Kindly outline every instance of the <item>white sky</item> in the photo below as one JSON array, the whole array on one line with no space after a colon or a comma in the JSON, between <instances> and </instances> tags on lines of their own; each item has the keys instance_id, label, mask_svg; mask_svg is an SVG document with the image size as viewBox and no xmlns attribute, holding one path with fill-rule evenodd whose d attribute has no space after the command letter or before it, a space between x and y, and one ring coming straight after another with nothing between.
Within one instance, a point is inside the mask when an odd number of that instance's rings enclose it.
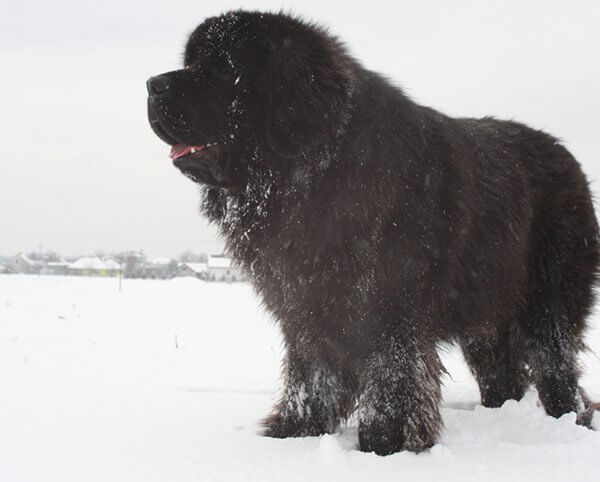
<instances>
[{"instance_id":1,"label":"white sky","mask_svg":"<svg viewBox=\"0 0 600 482\"><path fill-rule=\"evenodd\" d=\"M563 138L593 181L600 177L600 1L391 1L387 2L306 0L288 1L175 1L20 1L0 0L0 254L9 255L21 250L54 249L66 255L87 253L96 250L144 249L149 255L175 255L185 250L218 251L222 244L197 212L198 196L195 186L171 167L167 147L155 138L147 124L145 81L150 75L177 68L186 35L207 16L232 8L289 9L328 25L368 67L385 73L418 101L457 116L491 115L519 120Z\"/></svg>"}]
</instances>

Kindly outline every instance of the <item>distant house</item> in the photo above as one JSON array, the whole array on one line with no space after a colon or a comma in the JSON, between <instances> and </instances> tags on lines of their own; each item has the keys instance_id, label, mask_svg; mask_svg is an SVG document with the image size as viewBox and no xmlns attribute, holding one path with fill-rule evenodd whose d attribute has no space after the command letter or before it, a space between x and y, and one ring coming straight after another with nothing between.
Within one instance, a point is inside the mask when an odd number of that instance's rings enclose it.
<instances>
[{"instance_id":1,"label":"distant house","mask_svg":"<svg viewBox=\"0 0 600 482\"><path fill-rule=\"evenodd\" d=\"M13 273L17 273L34 274L39 273L40 268L40 264L36 261L33 260L23 253L20 253L9 259L7 267L9 271Z\"/></svg>"},{"instance_id":2,"label":"distant house","mask_svg":"<svg viewBox=\"0 0 600 482\"><path fill-rule=\"evenodd\" d=\"M0 264L0 274L8 273L9 272L8 267L3 264Z\"/></svg>"},{"instance_id":3,"label":"distant house","mask_svg":"<svg viewBox=\"0 0 600 482\"><path fill-rule=\"evenodd\" d=\"M125 254L122 259L123 265L123 274L125 278L145 278L145 269L146 259L144 254L140 251L132 251Z\"/></svg>"},{"instance_id":4,"label":"distant house","mask_svg":"<svg viewBox=\"0 0 600 482\"><path fill-rule=\"evenodd\" d=\"M68 269L67 270L68 274L82 276L118 276L120 269L120 264L112 260L103 260L98 257L83 257L68 265Z\"/></svg>"},{"instance_id":5,"label":"distant house","mask_svg":"<svg viewBox=\"0 0 600 482\"><path fill-rule=\"evenodd\" d=\"M150 259L144 266L144 278L161 279L167 279L172 277L175 273L177 269L177 262L169 258L163 257Z\"/></svg>"},{"instance_id":6,"label":"distant house","mask_svg":"<svg viewBox=\"0 0 600 482\"><path fill-rule=\"evenodd\" d=\"M190 262L188 263L181 263L178 267L175 276L180 277L185 277L187 276L196 277L200 279L208 279L208 268L207 263Z\"/></svg>"},{"instance_id":7,"label":"distant house","mask_svg":"<svg viewBox=\"0 0 600 482\"><path fill-rule=\"evenodd\" d=\"M232 259L223 255L211 255L208 259L207 266L208 270L207 279L211 281L224 281L228 282L237 281L242 281L246 280L246 274L239 268L232 265Z\"/></svg>"},{"instance_id":8,"label":"distant house","mask_svg":"<svg viewBox=\"0 0 600 482\"><path fill-rule=\"evenodd\" d=\"M65 261L61 261L57 262L48 262L43 265L40 270L41 274L50 275L66 275L68 272L69 263Z\"/></svg>"}]
</instances>

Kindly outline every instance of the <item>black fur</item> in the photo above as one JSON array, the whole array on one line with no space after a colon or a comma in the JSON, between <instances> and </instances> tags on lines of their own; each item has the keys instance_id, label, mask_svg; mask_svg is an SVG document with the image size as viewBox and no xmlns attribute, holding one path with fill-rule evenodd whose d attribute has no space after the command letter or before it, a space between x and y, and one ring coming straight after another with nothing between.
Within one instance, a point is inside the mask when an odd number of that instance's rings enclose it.
<instances>
[{"instance_id":1,"label":"black fur","mask_svg":"<svg viewBox=\"0 0 600 482\"><path fill-rule=\"evenodd\" d=\"M458 342L480 386L483 405L497 407L510 398L520 398L532 379L536 383L543 405L552 417L578 410L580 423L590 423L578 381L577 355L584 347L585 320L591 308L599 257L598 228L587 183L578 163L556 138L513 121L452 118L413 102L398 88L351 57L342 44L322 28L288 15L238 11L205 20L191 36L185 51L184 69L150 78L149 117L155 132L169 144L217 145L174 161L185 174L203 186L202 211L221 229L229 253L250 273L257 292L280 323L287 350L282 398L264 422L266 435L277 437L315 435L332 431L358 407L360 449L385 454L404 449L419 451L434 445L442 427L439 407L441 366L436 349L441 342Z\"/></svg>"}]
</instances>

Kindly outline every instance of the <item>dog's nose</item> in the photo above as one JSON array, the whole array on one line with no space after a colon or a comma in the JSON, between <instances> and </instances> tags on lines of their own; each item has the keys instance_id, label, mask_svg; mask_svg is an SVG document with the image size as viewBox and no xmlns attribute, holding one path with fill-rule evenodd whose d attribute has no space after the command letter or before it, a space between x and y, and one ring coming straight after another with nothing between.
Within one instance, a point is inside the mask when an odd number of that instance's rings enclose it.
<instances>
[{"instance_id":1,"label":"dog's nose","mask_svg":"<svg viewBox=\"0 0 600 482\"><path fill-rule=\"evenodd\" d=\"M146 83L148 94L152 96L157 96L162 94L166 92L170 86L168 77L164 74L162 74L149 78Z\"/></svg>"}]
</instances>

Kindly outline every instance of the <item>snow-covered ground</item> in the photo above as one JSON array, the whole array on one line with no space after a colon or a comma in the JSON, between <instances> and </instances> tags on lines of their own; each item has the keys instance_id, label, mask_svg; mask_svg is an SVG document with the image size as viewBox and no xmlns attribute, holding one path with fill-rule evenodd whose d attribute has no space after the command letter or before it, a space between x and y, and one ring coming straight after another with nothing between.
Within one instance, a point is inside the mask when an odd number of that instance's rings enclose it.
<instances>
[{"instance_id":1,"label":"snow-covered ground","mask_svg":"<svg viewBox=\"0 0 600 482\"><path fill-rule=\"evenodd\" d=\"M352 423L333 436L278 440L257 436L257 421L268 412L277 392L281 350L279 333L267 315L262 312L248 285L207 283L187 277L168 281L124 280L121 293L116 279L0 275L0 482L141 481L366 481L595 481L600 480L600 433L575 426L573 413L558 420L545 416L533 390L521 402L508 402L499 409L483 409L478 403L478 391L458 352L451 350L443 355L451 376L445 379L443 414L446 428L439 445L424 454L400 453L385 457L358 452L356 426ZM600 360L591 354L582 358L586 371L583 383L592 398L600 401ZM595 318L589 342L600 354L600 328ZM598 413L594 422L600 428Z\"/></svg>"}]
</instances>

